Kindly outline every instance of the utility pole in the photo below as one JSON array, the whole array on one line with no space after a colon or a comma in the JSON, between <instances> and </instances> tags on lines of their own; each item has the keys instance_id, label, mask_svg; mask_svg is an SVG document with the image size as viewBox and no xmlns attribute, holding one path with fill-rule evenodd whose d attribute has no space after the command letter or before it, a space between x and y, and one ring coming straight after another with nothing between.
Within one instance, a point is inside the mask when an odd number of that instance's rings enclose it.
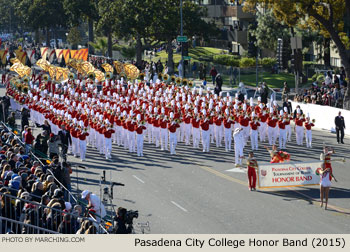
<instances>
[{"instance_id":1,"label":"utility pole","mask_svg":"<svg viewBox=\"0 0 350 252\"><path fill-rule=\"evenodd\" d=\"M180 35L183 36L183 0L180 0ZM183 75L185 67L184 68L183 53L183 42L181 42L181 61L182 75ZM185 76L180 76L180 78L182 78Z\"/></svg>"}]
</instances>

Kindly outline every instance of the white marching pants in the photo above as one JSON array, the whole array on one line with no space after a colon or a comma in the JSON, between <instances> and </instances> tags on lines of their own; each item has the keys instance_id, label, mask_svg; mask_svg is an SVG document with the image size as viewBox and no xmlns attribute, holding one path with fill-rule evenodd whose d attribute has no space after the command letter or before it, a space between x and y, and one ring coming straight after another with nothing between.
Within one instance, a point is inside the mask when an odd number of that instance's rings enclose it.
<instances>
[{"instance_id":1,"label":"white marching pants","mask_svg":"<svg viewBox=\"0 0 350 252\"><path fill-rule=\"evenodd\" d=\"M308 148L312 148L312 130L306 130L305 135L306 140L306 144Z\"/></svg>"},{"instance_id":2,"label":"white marching pants","mask_svg":"<svg viewBox=\"0 0 350 252\"><path fill-rule=\"evenodd\" d=\"M303 126L300 126L296 125L296 139L297 145L303 145L303 135L304 131L303 133L304 129Z\"/></svg>"},{"instance_id":3,"label":"white marching pants","mask_svg":"<svg viewBox=\"0 0 350 252\"><path fill-rule=\"evenodd\" d=\"M285 126L286 132L286 138L289 143L291 140L291 136L292 132L290 124L289 124Z\"/></svg>"},{"instance_id":4,"label":"white marching pants","mask_svg":"<svg viewBox=\"0 0 350 252\"><path fill-rule=\"evenodd\" d=\"M143 134L137 134L136 138L137 144L137 155L139 156L143 156L143 148L144 138Z\"/></svg>"},{"instance_id":5,"label":"white marching pants","mask_svg":"<svg viewBox=\"0 0 350 252\"><path fill-rule=\"evenodd\" d=\"M129 148L129 152L136 152L136 145L135 140L136 142L135 135L135 131L128 131L128 140Z\"/></svg>"},{"instance_id":6,"label":"white marching pants","mask_svg":"<svg viewBox=\"0 0 350 252\"><path fill-rule=\"evenodd\" d=\"M177 141L177 136L176 132L172 133L173 132L169 132L169 138L170 150L170 154L172 155L176 154L175 149L176 149Z\"/></svg>"},{"instance_id":7,"label":"white marching pants","mask_svg":"<svg viewBox=\"0 0 350 252\"><path fill-rule=\"evenodd\" d=\"M204 131L206 130L202 130L202 138L203 152L209 152L210 144L210 131L208 130Z\"/></svg>"},{"instance_id":8,"label":"white marching pants","mask_svg":"<svg viewBox=\"0 0 350 252\"><path fill-rule=\"evenodd\" d=\"M287 134L287 130L285 129L281 129L280 127L279 132L279 148L282 149L286 149Z\"/></svg>"},{"instance_id":9,"label":"white marching pants","mask_svg":"<svg viewBox=\"0 0 350 252\"><path fill-rule=\"evenodd\" d=\"M72 152L74 156L79 156L79 139L74 137L72 137Z\"/></svg>"},{"instance_id":10,"label":"white marching pants","mask_svg":"<svg viewBox=\"0 0 350 252\"><path fill-rule=\"evenodd\" d=\"M242 126L241 124L241 128L243 128L242 133L243 131L244 142L244 146L245 146L249 138L250 132L250 127L248 126Z\"/></svg>"},{"instance_id":11,"label":"white marching pants","mask_svg":"<svg viewBox=\"0 0 350 252\"><path fill-rule=\"evenodd\" d=\"M267 131L267 123L265 122L260 122L260 127L258 129L260 138L260 142L264 142L266 141Z\"/></svg>"},{"instance_id":12,"label":"white marching pants","mask_svg":"<svg viewBox=\"0 0 350 252\"><path fill-rule=\"evenodd\" d=\"M215 125L214 128L215 133L216 147L221 147L221 143L223 135L222 132L223 134L222 129L222 125L219 126Z\"/></svg>"},{"instance_id":13,"label":"white marching pants","mask_svg":"<svg viewBox=\"0 0 350 252\"><path fill-rule=\"evenodd\" d=\"M274 127L272 127L268 126L268 133L269 145L275 145L276 139L276 129L274 129L278 126Z\"/></svg>"},{"instance_id":14,"label":"white marching pants","mask_svg":"<svg viewBox=\"0 0 350 252\"><path fill-rule=\"evenodd\" d=\"M193 127L193 133L192 131L193 139L193 147L195 148L199 148L200 135L200 131L199 128Z\"/></svg>"},{"instance_id":15,"label":"white marching pants","mask_svg":"<svg viewBox=\"0 0 350 252\"><path fill-rule=\"evenodd\" d=\"M243 155L243 143L236 143L236 141L234 145L235 157L235 162L236 166L237 164L241 165L242 163L242 158L241 158Z\"/></svg>"},{"instance_id":16,"label":"white marching pants","mask_svg":"<svg viewBox=\"0 0 350 252\"><path fill-rule=\"evenodd\" d=\"M112 144L112 138L105 138L105 157L106 159L111 158Z\"/></svg>"},{"instance_id":17,"label":"white marching pants","mask_svg":"<svg viewBox=\"0 0 350 252\"><path fill-rule=\"evenodd\" d=\"M224 133L225 149L227 151L231 151L232 134L232 128L225 128L224 126Z\"/></svg>"},{"instance_id":18,"label":"white marching pants","mask_svg":"<svg viewBox=\"0 0 350 252\"><path fill-rule=\"evenodd\" d=\"M86 157L86 140L79 140L80 153L80 157L82 161L84 161Z\"/></svg>"},{"instance_id":19,"label":"white marching pants","mask_svg":"<svg viewBox=\"0 0 350 252\"><path fill-rule=\"evenodd\" d=\"M258 150L258 130L251 130L250 138L251 142L251 149L254 150Z\"/></svg>"},{"instance_id":20,"label":"white marching pants","mask_svg":"<svg viewBox=\"0 0 350 252\"><path fill-rule=\"evenodd\" d=\"M185 130L185 136L184 134L185 140L185 145L190 145L191 131L192 125L190 123L186 124L186 122L184 126Z\"/></svg>"},{"instance_id":21,"label":"white marching pants","mask_svg":"<svg viewBox=\"0 0 350 252\"><path fill-rule=\"evenodd\" d=\"M152 130L153 132L153 125L148 123L147 124L147 132L148 142L149 144L153 143Z\"/></svg>"},{"instance_id":22,"label":"white marching pants","mask_svg":"<svg viewBox=\"0 0 350 252\"><path fill-rule=\"evenodd\" d=\"M161 137L160 140L161 146L161 150L168 150L168 129L166 128L160 128L160 133Z\"/></svg>"},{"instance_id":23,"label":"white marching pants","mask_svg":"<svg viewBox=\"0 0 350 252\"><path fill-rule=\"evenodd\" d=\"M160 127L154 127L153 125L152 134L152 142L156 144L156 147L159 147L160 141Z\"/></svg>"},{"instance_id":24,"label":"white marching pants","mask_svg":"<svg viewBox=\"0 0 350 252\"><path fill-rule=\"evenodd\" d=\"M179 140L180 142L184 142L185 137L185 133L186 129L185 130L186 124L183 122L181 122L180 125L180 136Z\"/></svg>"},{"instance_id":25,"label":"white marching pants","mask_svg":"<svg viewBox=\"0 0 350 252\"><path fill-rule=\"evenodd\" d=\"M212 143L214 143L214 136L215 138L214 131L214 126L215 128L214 124L210 124L209 127L210 141Z\"/></svg>"}]
</instances>

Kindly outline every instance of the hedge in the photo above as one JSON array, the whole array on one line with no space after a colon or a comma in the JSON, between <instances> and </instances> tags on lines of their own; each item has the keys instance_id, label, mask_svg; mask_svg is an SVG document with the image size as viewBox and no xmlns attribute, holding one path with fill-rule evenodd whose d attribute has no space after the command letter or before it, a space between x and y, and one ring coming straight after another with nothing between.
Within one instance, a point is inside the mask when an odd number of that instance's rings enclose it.
<instances>
[{"instance_id":1,"label":"hedge","mask_svg":"<svg viewBox=\"0 0 350 252\"><path fill-rule=\"evenodd\" d=\"M239 60L237 56L227 55L214 55L213 58L213 62L217 64L224 65L228 66L239 67L240 60Z\"/></svg>"}]
</instances>

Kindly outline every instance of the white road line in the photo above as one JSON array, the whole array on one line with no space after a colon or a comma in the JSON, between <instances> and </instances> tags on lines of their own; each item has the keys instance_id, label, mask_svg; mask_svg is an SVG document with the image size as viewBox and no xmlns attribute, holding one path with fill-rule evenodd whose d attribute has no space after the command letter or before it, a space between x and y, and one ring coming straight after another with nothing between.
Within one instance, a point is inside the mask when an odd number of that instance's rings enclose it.
<instances>
[{"instance_id":1,"label":"white road line","mask_svg":"<svg viewBox=\"0 0 350 252\"><path fill-rule=\"evenodd\" d=\"M132 176L139 181L144 184L145 182L141 179L139 178L135 175Z\"/></svg>"},{"instance_id":2,"label":"white road line","mask_svg":"<svg viewBox=\"0 0 350 252\"><path fill-rule=\"evenodd\" d=\"M185 212L189 212L187 210L175 202L173 201L170 202Z\"/></svg>"}]
</instances>

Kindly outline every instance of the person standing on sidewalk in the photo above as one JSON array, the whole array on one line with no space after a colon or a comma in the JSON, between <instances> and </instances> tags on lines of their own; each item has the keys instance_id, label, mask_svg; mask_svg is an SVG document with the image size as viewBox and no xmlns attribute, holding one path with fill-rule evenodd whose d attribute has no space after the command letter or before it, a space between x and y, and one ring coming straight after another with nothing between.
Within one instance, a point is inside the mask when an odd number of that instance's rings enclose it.
<instances>
[{"instance_id":1,"label":"person standing on sidewalk","mask_svg":"<svg viewBox=\"0 0 350 252\"><path fill-rule=\"evenodd\" d=\"M210 71L210 75L212 78L213 85L215 85L215 79L218 73L214 66L213 66Z\"/></svg>"},{"instance_id":2,"label":"person standing on sidewalk","mask_svg":"<svg viewBox=\"0 0 350 252\"><path fill-rule=\"evenodd\" d=\"M345 123L344 118L345 117L341 116L341 112L339 112L337 117L335 117L336 132L337 136L337 141L339 145L340 141L343 145L344 143L344 135ZM340 133L340 138L339 136Z\"/></svg>"}]
</instances>

